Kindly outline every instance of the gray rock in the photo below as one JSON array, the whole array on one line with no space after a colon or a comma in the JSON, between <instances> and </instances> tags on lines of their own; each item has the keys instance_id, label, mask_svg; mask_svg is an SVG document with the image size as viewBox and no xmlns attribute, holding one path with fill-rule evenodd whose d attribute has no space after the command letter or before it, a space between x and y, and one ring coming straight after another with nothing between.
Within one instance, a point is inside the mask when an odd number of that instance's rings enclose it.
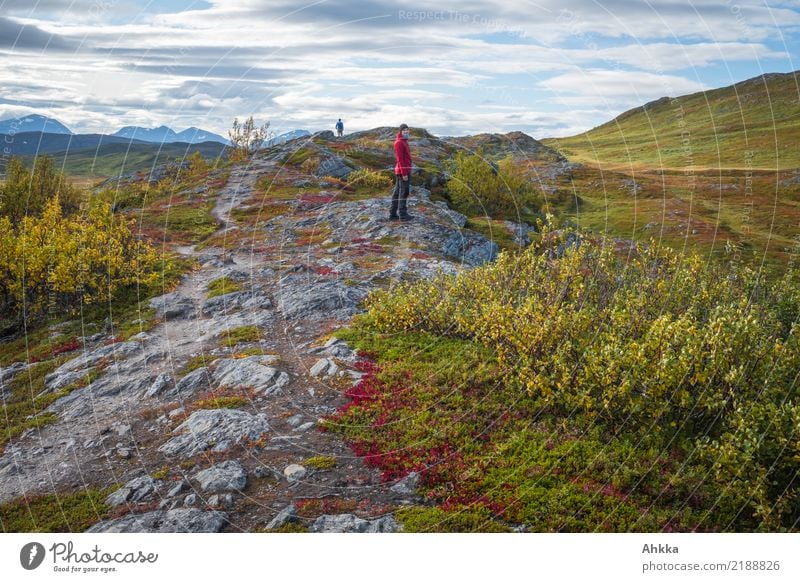
<instances>
[{"instance_id":1,"label":"gray rock","mask_svg":"<svg viewBox=\"0 0 800 582\"><path fill-rule=\"evenodd\" d=\"M199 410L194 413L172 432L177 435L158 448L161 452L169 456L188 458L206 450L219 451L224 451L239 443L244 439L257 440L270 429L265 414L253 415L240 410L228 409L215 409L211 410Z\"/></svg>"},{"instance_id":2,"label":"gray rock","mask_svg":"<svg viewBox=\"0 0 800 582\"><path fill-rule=\"evenodd\" d=\"M184 505L187 506L192 506L196 505L197 501L197 496L195 493L191 493L187 495L186 495L184 499Z\"/></svg>"},{"instance_id":3,"label":"gray rock","mask_svg":"<svg viewBox=\"0 0 800 582\"><path fill-rule=\"evenodd\" d=\"M305 477L307 473L307 469L301 465L297 464L291 464L285 468L283 472L288 481L292 482L301 480Z\"/></svg>"},{"instance_id":4,"label":"gray rock","mask_svg":"<svg viewBox=\"0 0 800 582\"><path fill-rule=\"evenodd\" d=\"M156 378L146 392L146 396L153 397L157 395L163 391L167 388L172 384L172 376L168 373L160 373Z\"/></svg>"},{"instance_id":5,"label":"gray rock","mask_svg":"<svg viewBox=\"0 0 800 582\"><path fill-rule=\"evenodd\" d=\"M332 155L322 159L318 168L314 171L314 175L318 177L330 176L338 179L346 178L353 170L353 168L346 164L342 158Z\"/></svg>"},{"instance_id":6,"label":"gray rock","mask_svg":"<svg viewBox=\"0 0 800 582\"><path fill-rule=\"evenodd\" d=\"M323 375L328 376L333 376L338 370L338 366L331 360L327 358L321 358L311 368L309 372L312 377L318 377Z\"/></svg>"},{"instance_id":7,"label":"gray rock","mask_svg":"<svg viewBox=\"0 0 800 582\"><path fill-rule=\"evenodd\" d=\"M138 351L142 351L142 345L138 342L119 342L99 347L98 348L66 362L48 376L61 375L68 371L85 370L94 366L104 359L112 361L126 358Z\"/></svg>"},{"instance_id":8,"label":"gray rock","mask_svg":"<svg viewBox=\"0 0 800 582\"><path fill-rule=\"evenodd\" d=\"M55 372L49 374L45 376L45 390L39 395L55 392L72 384L79 381L86 376L89 371L84 369L79 371L70 371L59 374Z\"/></svg>"},{"instance_id":9,"label":"gray rock","mask_svg":"<svg viewBox=\"0 0 800 582\"><path fill-rule=\"evenodd\" d=\"M177 483L167 492L166 497L170 498L175 497L183 492L189 488L188 483L184 480L182 480Z\"/></svg>"},{"instance_id":10,"label":"gray rock","mask_svg":"<svg viewBox=\"0 0 800 582\"><path fill-rule=\"evenodd\" d=\"M303 423L302 422L304 417L302 414L297 414L288 419L287 423L293 428L299 427L298 426Z\"/></svg>"},{"instance_id":11,"label":"gray rock","mask_svg":"<svg viewBox=\"0 0 800 582\"><path fill-rule=\"evenodd\" d=\"M317 518L310 528L310 531L316 533L392 533L398 531L400 527L392 516L388 516L372 520L367 520L357 517L352 514L338 514L336 515L323 515Z\"/></svg>"},{"instance_id":12,"label":"gray rock","mask_svg":"<svg viewBox=\"0 0 800 582\"><path fill-rule=\"evenodd\" d=\"M135 503L143 500L156 490L156 482L152 477L145 475L131 480L122 487L108 496L105 501L114 508L125 503Z\"/></svg>"},{"instance_id":13,"label":"gray rock","mask_svg":"<svg viewBox=\"0 0 800 582\"><path fill-rule=\"evenodd\" d=\"M202 313L205 315L212 315L228 313L242 308L253 309L251 308L267 309L272 307L271 299L266 295L260 292L240 291L217 296L206 300L202 307Z\"/></svg>"},{"instance_id":14,"label":"gray rock","mask_svg":"<svg viewBox=\"0 0 800 582\"><path fill-rule=\"evenodd\" d=\"M275 393L289 382L289 375L269 365L277 361L279 357L270 355L260 355L237 359L231 358L222 359L217 361L213 376L219 387L230 386L236 387L248 386L269 395Z\"/></svg>"},{"instance_id":15,"label":"gray rock","mask_svg":"<svg viewBox=\"0 0 800 582\"><path fill-rule=\"evenodd\" d=\"M229 460L224 462L216 464L209 468L199 472L195 477L204 492L213 493L232 491L240 491L245 488L247 481L247 476L245 471L237 460Z\"/></svg>"},{"instance_id":16,"label":"gray rock","mask_svg":"<svg viewBox=\"0 0 800 582\"><path fill-rule=\"evenodd\" d=\"M189 298L177 292L173 292L150 299L149 303L151 307L155 309L158 316L169 318L183 318L193 314L195 309L194 302Z\"/></svg>"},{"instance_id":17,"label":"gray rock","mask_svg":"<svg viewBox=\"0 0 800 582\"><path fill-rule=\"evenodd\" d=\"M442 253L458 259L463 263L470 266L478 266L495 259L499 251L499 247L494 241L490 241L482 237L477 237L471 236L458 232L454 232L444 243L442 247Z\"/></svg>"},{"instance_id":18,"label":"gray rock","mask_svg":"<svg viewBox=\"0 0 800 582\"><path fill-rule=\"evenodd\" d=\"M193 533L220 532L227 522L227 514L219 511L205 511L193 508L179 508L168 510L159 510L137 515L127 515L118 519L98 523L88 529L86 533L143 533L147 532L168 533Z\"/></svg>"},{"instance_id":19,"label":"gray rock","mask_svg":"<svg viewBox=\"0 0 800 582\"><path fill-rule=\"evenodd\" d=\"M419 481L419 474L416 472L410 472L409 474L390 487L391 492L401 495L412 495L416 494Z\"/></svg>"},{"instance_id":20,"label":"gray rock","mask_svg":"<svg viewBox=\"0 0 800 582\"><path fill-rule=\"evenodd\" d=\"M191 372L179 380L175 385L173 389L169 391L169 394L177 394L183 396L196 393L201 390L210 388L209 375L209 371L207 367L201 367Z\"/></svg>"},{"instance_id":21,"label":"gray rock","mask_svg":"<svg viewBox=\"0 0 800 582\"><path fill-rule=\"evenodd\" d=\"M223 494L217 494L213 495L208 499L207 504L212 507L221 507L229 509L234 505L234 499L233 495L229 493Z\"/></svg>"},{"instance_id":22,"label":"gray rock","mask_svg":"<svg viewBox=\"0 0 800 582\"><path fill-rule=\"evenodd\" d=\"M321 280L310 284L304 275L290 275L281 280L281 287L278 299L278 306L283 316L288 320L296 320L300 319L315 320L332 317L339 319L348 319L359 310L356 308L369 291L359 287L349 287L337 279L331 280Z\"/></svg>"},{"instance_id":23,"label":"gray rock","mask_svg":"<svg viewBox=\"0 0 800 582\"><path fill-rule=\"evenodd\" d=\"M278 528L289 522L296 521L297 517L297 511L294 504L290 504L283 509L269 522L265 528L266 530L270 530Z\"/></svg>"}]
</instances>

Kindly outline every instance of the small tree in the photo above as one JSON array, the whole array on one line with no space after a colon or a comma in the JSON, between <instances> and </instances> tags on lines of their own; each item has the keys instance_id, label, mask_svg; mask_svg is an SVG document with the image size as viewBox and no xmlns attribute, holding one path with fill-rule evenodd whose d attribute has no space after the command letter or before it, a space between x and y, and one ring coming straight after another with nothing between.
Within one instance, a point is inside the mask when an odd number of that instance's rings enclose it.
<instances>
[{"instance_id":1,"label":"small tree","mask_svg":"<svg viewBox=\"0 0 800 582\"><path fill-rule=\"evenodd\" d=\"M266 122L261 126L256 126L252 114L244 123L240 123L236 117L228 134L232 147L231 159L238 160L251 158L263 145L265 141L270 142L273 137L273 132L269 131L270 122Z\"/></svg>"}]
</instances>

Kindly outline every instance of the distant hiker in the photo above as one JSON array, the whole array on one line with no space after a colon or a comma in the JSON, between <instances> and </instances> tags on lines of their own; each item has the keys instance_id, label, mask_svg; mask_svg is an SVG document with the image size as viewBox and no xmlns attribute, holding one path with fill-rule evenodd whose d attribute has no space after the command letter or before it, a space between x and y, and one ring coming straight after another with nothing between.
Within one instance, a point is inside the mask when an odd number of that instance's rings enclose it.
<instances>
[{"instance_id":1,"label":"distant hiker","mask_svg":"<svg viewBox=\"0 0 800 582\"><path fill-rule=\"evenodd\" d=\"M335 126L339 137L343 137L343 132L344 126L342 121L339 117L338 121Z\"/></svg>"},{"instance_id":2,"label":"distant hiker","mask_svg":"<svg viewBox=\"0 0 800 582\"><path fill-rule=\"evenodd\" d=\"M407 124L404 123L400 125L394 144L394 149L396 160L395 172L396 178L396 182L393 190L391 207L389 220L410 220L413 218L407 212L407 199L409 194L410 182L410 176L412 169L412 160L408 140L410 131Z\"/></svg>"}]
</instances>

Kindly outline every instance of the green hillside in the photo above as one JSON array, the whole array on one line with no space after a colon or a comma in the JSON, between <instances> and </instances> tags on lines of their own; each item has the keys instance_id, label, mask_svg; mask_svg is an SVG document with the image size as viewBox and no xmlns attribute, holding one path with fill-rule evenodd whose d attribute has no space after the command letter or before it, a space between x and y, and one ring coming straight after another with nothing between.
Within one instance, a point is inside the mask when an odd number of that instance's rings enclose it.
<instances>
[{"instance_id":1,"label":"green hillside","mask_svg":"<svg viewBox=\"0 0 800 582\"><path fill-rule=\"evenodd\" d=\"M665 97L624 113L612 120L587 132L572 137L544 139L543 143L557 150L572 161L602 165L609 168L632 167L663 168L791 169L800 167L800 90L800 71L783 74L767 74L726 87L675 98Z\"/></svg>"},{"instance_id":2,"label":"green hillside","mask_svg":"<svg viewBox=\"0 0 800 582\"><path fill-rule=\"evenodd\" d=\"M224 155L225 145L214 142L204 142L197 144L178 143L160 144L134 144L120 143L106 144L96 147L51 153L58 167L73 180L87 179L92 180L113 177L140 171L149 171L158 166L174 160L187 158L192 152L199 151L206 159L214 159ZM30 167L34 156L25 156L24 160Z\"/></svg>"}]
</instances>

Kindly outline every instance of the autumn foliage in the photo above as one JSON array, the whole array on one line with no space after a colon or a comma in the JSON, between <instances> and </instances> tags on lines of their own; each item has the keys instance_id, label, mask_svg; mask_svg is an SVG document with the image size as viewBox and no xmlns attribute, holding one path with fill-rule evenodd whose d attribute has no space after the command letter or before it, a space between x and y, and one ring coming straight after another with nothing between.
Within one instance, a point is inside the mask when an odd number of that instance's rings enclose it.
<instances>
[{"instance_id":1,"label":"autumn foliage","mask_svg":"<svg viewBox=\"0 0 800 582\"><path fill-rule=\"evenodd\" d=\"M75 310L81 306L112 299L120 289L136 284L146 286L154 284L159 276L160 256L150 244L136 238L126 220L114 214L107 202L91 203L84 213L64 215L59 196L55 194L44 205L41 216L27 215L14 222L7 216L0 217L0 310L4 314L24 318L36 317L49 312L63 313Z\"/></svg>"}]
</instances>

